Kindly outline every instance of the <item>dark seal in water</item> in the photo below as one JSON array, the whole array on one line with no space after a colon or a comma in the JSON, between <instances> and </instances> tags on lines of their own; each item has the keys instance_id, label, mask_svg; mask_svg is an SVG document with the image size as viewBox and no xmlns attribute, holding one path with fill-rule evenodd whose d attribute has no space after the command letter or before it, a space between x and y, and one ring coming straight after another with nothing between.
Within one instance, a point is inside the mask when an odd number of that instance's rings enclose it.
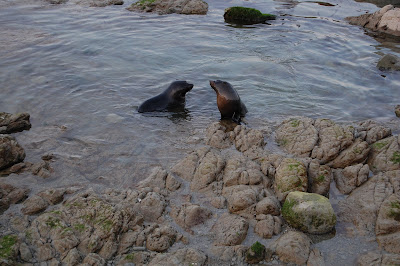
<instances>
[{"instance_id":1,"label":"dark seal in water","mask_svg":"<svg viewBox=\"0 0 400 266\"><path fill-rule=\"evenodd\" d=\"M188 83L185 81L176 81L171 83L169 87L162 93L154 97L147 100L140 105L137 111L141 113L148 112L163 111L167 111L177 107L183 107L185 104L185 97L186 93L190 91L193 87L193 84Z\"/></svg>"}]
</instances>

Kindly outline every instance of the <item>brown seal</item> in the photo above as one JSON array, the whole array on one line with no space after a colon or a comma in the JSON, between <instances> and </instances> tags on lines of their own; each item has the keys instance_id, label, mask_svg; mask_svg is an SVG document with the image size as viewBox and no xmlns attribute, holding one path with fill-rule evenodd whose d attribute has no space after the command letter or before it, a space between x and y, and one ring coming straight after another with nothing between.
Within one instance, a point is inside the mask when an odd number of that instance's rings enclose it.
<instances>
[{"instance_id":1,"label":"brown seal","mask_svg":"<svg viewBox=\"0 0 400 266\"><path fill-rule=\"evenodd\" d=\"M225 81L217 80L215 81L210 81L211 86L217 94L217 105L219 110L221 114L221 119L231 119L235 122L239 123L242 117L248 112L246 107L241 100L237 91L233 88L231 84Z\"/></svg>"}]
</instances>

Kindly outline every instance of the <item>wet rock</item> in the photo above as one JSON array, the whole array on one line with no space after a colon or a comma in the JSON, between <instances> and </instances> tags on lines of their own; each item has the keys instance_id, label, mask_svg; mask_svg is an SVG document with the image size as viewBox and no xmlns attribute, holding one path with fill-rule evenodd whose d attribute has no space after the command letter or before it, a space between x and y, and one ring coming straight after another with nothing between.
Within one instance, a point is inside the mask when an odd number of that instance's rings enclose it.
<instances>
[{"instance_id":1,"label":"wet rock","mask_svg":"<svg viewBox=\"0 0 400 266\"><path fill-rule=\"evenodd\" d=\"M395 113L397 117L400 117L400 105L396 105L395 109Z\"/></svg>"},{"instance_id":2,"label":"wet rock","mask_svg":"<svg viewBox=\"0 0 400 266\"><path fill-rule=\"evenodd\" d=\"M279 237L270 247L271 250L277 255L278 255L280 260L286 263L294 263L298 265L305 265L308 259L310 253L311 243L311 239L303 233L295 231L288 231L288 232Z\"/></svg>"},{"instance_id":3,"label":"wet rock","mask_svg":"<svg viewBox=\"0 0 400 266\"><path fill-rule=\"evenodd\" d=\"M307 266L325 266L325 263L324 258L321 252L316 248L315 248L310 252L309 257L307 262Z\"/></svg>"},{"instance_id":4,"label":"wet rock","mask_svg":"<svg viewBox=\"0 0 400 266\"><path fill-rule=\"evenodd\" d=\"M150 192L148 193L147 193L146 197L140 201L140 211L144 216L146 220L146 221L155 222L161 217L163 212L164 212L166 205L166 204L165 200L163 196L155 192Z\"/></svg>"},{"instance_id":5,"label":"wet rock","mask_svg":"<svg viewBox=\"0 0 400 266\"><path fill-rule=\"evenodd\" d=\"M172 227L168 225L169 226L164 226L157 228L147 237L146 248L151 251L162 252L167 250L175 241L177 232Z\"/></svg>"},{"instance_id":6,"label":"wet rock","mask_svg":"<svg viewBox=\"0 0 400 266\"><path fill-rule=\"evenodd\" d=\"M0 112L0 134L9 134L17 132L20 132L24 130L28 130L32 127L29 120L31 116L27 113L10 114L4 112Z\"/></svg>"},{"instance_id":7,"label":"wet rock","mask_svg":"<svg viewBox=\"0 0 400 266\"><path fill-rule=\"evenodd\" d=\"M240 156L236 156L231 158L226 161L226 165L224 171L223 177L223 181L225 186L243 185L254 185L262 183L263 181L268 182L267 178L264 175L261 170L261 166L255 162L248 159L242 155Z\"/></svg>"},{"instance_id":8,"label":"wet rock","mask_svg":"<svg viewBox=\"0 0 400 266\"><path fill-rule=\"evenodd\" d=\"M306 169L304 165L301 161L291 158L284 159L276 170L274 188L278 200L283 201L290 192L295 191L307 191L308 184L307 173Z\"/></svg>"},{"instance_id":9,"label":"wet rock","mask_svg":"<svg viewBox=\"0 0 400 266\"><path fill-rule=\"evenodd\" d=\"M308 172L309 190L312 193L316 193L325 196L329 193L330 185L331 181L333 177L332 172L330 167L326 165L320 165L318 161L316 160L312 160L309 164L308 168Z\"/></svg>"},{"instance_id":10,"label":"wet rock","mask_svg":"<svg viewBox=\"0 0 400 266\"><path fill-rule=\"evenodd\" d=\"M377 64L377 68L382 71L389 70L391 70L400 71L400 58L394 55L390 54L386 54L379 60ZM400 15L400 12L399 13ZM400 26L400 23L399 24Z\"/></svg>"},{"instance_id":11,"label":"wet rock","mask_svg":"<svg viewBox=\"0 0 400 266\"><path fill-rule=\"evenodd\" d=\"M268 20L273 20L277 17L274 15L261 13L259 10L252 8L243 7L235 6L236 7L232 7L225 9L224 18L225 22L232 23L234 23L244 25L249 25L254 24L263 23Z\"/></svg>"},{"instance_id":12,"label":"wet rock","mask_svg":"<svg viewBox=\"0 0 400 266\"><path fill-rule=\"evenodd\" d=\"M357 129L358 133L358 137L359 137L364 140L369 144L371 144L384 138L391 136L391 129L372 120L367 120L360 123L359 122L359 126Z\"/></svg>"},{"instance_id":13,"label":"wet rock","mask_svg":"<svg viewBox=\"0 0 400 266\"><path fill-rule=\"evenodd\" d=\"M215 237L214 245L219 246L231 246L238 245L246 238L249 225L247 221L243 218L239 216L226 213L224 213L215 223L211 230Z\"/></svg>"},{"instance_id":14,"label":"wet rock","mask_svg":"<svg viewBox=\"0 0 400 266\"><path fill-rule=\"evenodd\" d=\"M102 257L95 253L90 253L84 258L83 263L85 265L95 265L102 266L106 265L106 262Z\"/></svg>"},{"instance_id":15,"label":"wet rock","mask_svg":"<svg viewBox=\"0 0 400 266\"><path fill-rule=\"evenodd\" d=\"M49 189L36 194L40 197L44 199L53 205L57 204L63 201L64 197L64 195L66 192L66 190L64 189Z\"/></svg>"},{"instance_id":16,"label":"wet rock","mask_svg":"<svg viewBox=\"0 0 400 266\"><path fill-rule=\"evenodd\" d=\"M11 185L3 183L0 183L0 214L1 214L9 208L10 204L14 204L19 203L24 200L28 197L29 189L17 188Z\"/></svg>"},{"instance_id":17,"label":"wet rock","mask_svg":"<svg viewBox=\"0 0 400 266\"><path fill-rule=\"evenodd\" d=\"M227 128L219 122L215 122L210 125L206 130L206 144L219 149L224 149L229 147L233 144L231 139L231 135L233 134L233 132L229 132L232 133L232 134L227 133Z\"/></svg>"},{"instance_id":18,"label":"wet rock","mask_svg":"<svg viewBox=\"0 0 400 266\"><path fill-rule=\"evenodd\" d=\"M165 14L169 14L173 13L190 15L191 14L203 15L207 14L208 8L208 4L201 0L154 0L156 1L148 0L139 1L131 5L131 6L126 9L130 11L145 12L152 12L160 14L160 15Z\"/></svg>"},{"instance_id":19,"label":"wet rock","mask_svg":"<svg viewBox=\"0 0 400 266\"><path fill-rule=\"evenodd\" d=\"M400 169L400 148L399 139L400 137L396 136L391 136L376 142L371 145L371 149L370 154L367 161L369 166L371 170L375 173L382 171L387 171Z\"/></svg>"},{"instance_id":20,"label":"wet rock","mask_svg":"<svg viewBox=\"0 0 400 266\"><path fill-rule=\"evenodd\" d=\"M149 266L164 265L197 265L201 266L206 265L207 260L207 256L203 252L190 248L183 248L176 251L169 253L159 253L149 264Z\"/></svg>"},{"instance_id":21,"label":"wet rock","mask_svg":"<svg viewBox=\"0 0 400 266\"><path fill-rule=\"evenodd\" d=\"M361 186L357 188L345 199L339 202L339 212L338 217L343 222L348 222L354 224L358 230L360 234L365 234L374 232L378 212L381 205L385 199L393 193L393 188L394 178L389 176L388 173L381 173L372 177L365 183Z\"/></svg>"},{"instance_id":22,"label":"wet rock","mask_svg":"<svg viewBox=\"0 0 400 266\"><path fill-rule=\"evenodd\" d=\"M264 198L256 204L256 213L259 214L266 214L276 215L274 216L280 215L280 203L277 199L277 198L271 195L271 196L266 197Z\"/></svg>"},{"instance_id":23,"label":"wet rock","mask_svg":"<svg viewBox=\"0 0 400 266\"><path fill-rule=\"evenodd\" d=\"M237 186L224 187L222 191L222 195L226 198L228 206L228 210L232 213L236 213L242 211L255 204L260 199L261 189L257 187L251 186L239 185Z\"/></svg>"},{"instance_id":24,"label":"wet rock","mask_svg":"<svg viewBox=\"0 0 400 266\"><path fill-rule=\"evenodd\" d=\"M24 206L21 210L22 213L26 215L33 215L41 212L45 210L49 205L49 203L41 197L37 195L34 195L26 200L23 205Z\"/></svg>"},{"instance_id":25,"label":"wet rock","mask_svg":"<svg viewBox=\"0 0 400 266\"><path fill-rule=\"evenodd\" d=\"M279 217L270 215L263 215L260 217L261 215L257 215L257 219L259 219L256 224L254 228L254 232L260 236L264 238L270 238L274 235L278 235L281 231L282 221Z\"/></svg>"},{"instance_id":26,"label":"wet rock","mask_svg":"<svg viewBox=\"0 0 400 266\"><path fill-rule=\"evenodd\" d=\"M346 149L341 152L334 160L328 163L329 166L333 168L344 168L351 165L364 162L366 159L370 150L369 146L367 142L360 139L356 139L353 144Z\"/></svg>"},{"instance_id":27,"label":"wet rock","mask_svg":"<svg viewBox=\"0 0 400 266\"><path fill-rule=\"evenodd\" d=\"M24 160L25 156L25 153L23 149L18 143L15 138L9 135L0 134L0 170L11 166L20 162Z\"/></svg>"},{"instance_id":28,"label":"wet rock","mask_svg":"<svg viewBox=\"0 0 400 266\"><path fill-rule=\"evenodd\" d=\"M360 164L358 164L353 166L349 166L342 170L338 170L334 171L334 177L336 184L337 187L340 192L344 194L350 194L355 188L360 186L365 182L367 181L369 173L369 167L366 163L366 165Z\"/></svg>"},{"instance_id":29,"label":"wet rock","mask_svg":"<svg viewBox=\"0 0 400 266\"><path fill-rule=\"evenodd\" d=\"M400 254L400 200L400 196L393 194L384 201L380 207L379 212L376 223L376 227L375 229L377 240L380 246L384 248L388 252Z\"/></svg>"},{"instance_id":30,"label":"wet rock","mask_svg":"<svg viewBox=\"0 0 400 266\"><path fill-rule=\"evenodd\" d=\"M367 253L360 255L358 259L357 260L357 265L361 266L364 265L399 265L400 263L400 255L394 254L383 254L371 251Z\"/></svg>"},{"instance_id":31,"label":"wet rock","mask_svg":"<svg viewBox=\"0 0 400 266\"><path fill-rule=\"evenodd\" d=\"M371 30L376 31L388 33L396 36L400 36L400 8L395 8L391 5L387 5L379 10L372 14L364 14L360 16L354 17L350 17L346 18L350 24L357 25L364 27Z\"/></svg>"},{"instance_id":32,"label":"wet rock","mask_svg":"<svg viewBox=\"0 0 400 266\"><path fill-rule=\"evenodd\" d=\"M314 125L314 120L304 117L300 117L298 118L293 118L283 121L276 131L276 140L279 145L285 150L290 153L302 157L309 157L313 149L317 144L318 140L318 132Z\"/></svg>"},{"instance_id":33,"label":"wet rock","mask_svg":"<svg viewBox=\"0 0 400 266\"><path fill-rule=\"evenodd\" d=\"M265 246L260 243L258 241L252 245L247 251L246 256L246 262L252 264L254 264L264 260L266 252L266 250Z\"/></svg>"},{"instance_id":34,"label":"wet rock","mask_svg":"<svg viewBox=\"0 0 400 266\"><path fill-rule=\"evenodd\" d=\"M334 159L338 156L340 152L350 146L353 142L353 132L352 128L348 127L344 128L336 124L332 121L328 119L317 119L314 125L319 133L319 140L318 145L313 148L312 152L311 157L319 160L322 165Z\"/></svg>"},{"instance_id":35,"label":"wet rock","mask_svg":"<svg viewBox=\"0 0 400 266\"><path fill-rule=\"evenodd\" d=\"M336 224L336 216L332 207L328 199L318 194L299 192L298 191L289 193L282 207L282 216L290 225L307 233L318 234L323 234L331 231Z\"/></svg>"},{"instance_id":36,"label":"wet rock","mask_svg":"<svg viewBox=\"0 0 400 266\"><path fill-rule=\"evenodd\" d=\"M185 229L189 229L194 226L200 224L204 223L207 219L209 219L212 214L213 213L209 210L205 208L198 205L192 204L186 203L188 204L184 204L179 208L175 206L171 209L170 215L175 221L180 226Z\"/></svg>"}]
</instances>

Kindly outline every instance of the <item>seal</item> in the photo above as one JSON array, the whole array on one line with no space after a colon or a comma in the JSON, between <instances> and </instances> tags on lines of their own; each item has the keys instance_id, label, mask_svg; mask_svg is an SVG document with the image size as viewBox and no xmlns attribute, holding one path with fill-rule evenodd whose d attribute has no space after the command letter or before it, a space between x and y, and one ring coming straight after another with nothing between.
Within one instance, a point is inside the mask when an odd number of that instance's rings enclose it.
<instances>
[{"instance_id":1,"label":"seal","mask_svg":"<svg viewBox=\"0 0 400 266\"><path fill-rule=\"evenodd\" d=\"M193 84L188 83L185 81L176 81L171 83L169 87L162 93L154 97L147 100L140 105L138 109L138 112L142 113L146 112L165 111L171 110L177 107L183 107L185 104L185 96L187 92L188 92L193 88Z\"/></svg>"},{"instance_id":2,"label":"seal","mask_svg":"<svg viewBox=\"0 0 400 266\"><path fill-rule=\"evenodd\" d=\"M218 80L214 81L209 81L211 86L217 94L217 105L219 110L221 114L221 119L231 119L235 122L240 123L241 117L245 116L248 111L244 104L241 100L237 91L233 88L231 84L225 81Z\"/></svg>"}]
</instances>

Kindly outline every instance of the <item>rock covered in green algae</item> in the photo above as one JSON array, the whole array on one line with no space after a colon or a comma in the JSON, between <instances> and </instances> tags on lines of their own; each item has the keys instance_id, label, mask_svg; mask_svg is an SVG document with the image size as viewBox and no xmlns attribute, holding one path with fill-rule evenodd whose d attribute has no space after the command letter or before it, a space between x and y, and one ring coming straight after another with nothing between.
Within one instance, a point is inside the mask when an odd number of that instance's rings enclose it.
<instances>
[{"instance_id":1,"label":"rock covered in green algae","mask_svg":"<svg viewBox=\"0 0 400 266\"><path fill-rule=\"evenodd\" d=\"M266 247L257 241L249 248L246 254L246 261L251 264L257 263L265 259Z\"/></svg>"},{"instance_id":2,"label":"rock covered in green algae","mask_svg":"<svg viewBox=\"0 0 400 266\"><path fill-rule=\"evenodd\" d=\"M332 207L328 199L318 194L301 192L296 191L289 193L282 207L282 214L284 218L290 225L307 233L318 234L323 234L332 230L336 223L336 216Z\"/></svg>"},{"instance_id":3,"label":"rock covered in green algae","mask_svg":"<svg viewBox=\"0 0 400 266\"><path fill-rule=\"evenodd\" d=\"M274 15L261 13L259 10L252 8L243 7L235 6L236 7L231 7L226 9L224 14L224 18L226 22L231 23L235 23L245 25L255 24L259 23L263 23L268 20L273 20L277 17Z\"/></svg>"},{"instance_id":4,"label":"rock covered in green algae","mask_svg":"<svg viewBox=\"0 0 400 266\"><path fill-rule=\"evenodd\" d=\"M281 162L276 171L275 179L274 188L277 198L281 201L283 201L289 192L296 191L307 191L308 181L306 168L302 162L296 159L292 158L286 158Z\"/></svg>"}]
</instances>

